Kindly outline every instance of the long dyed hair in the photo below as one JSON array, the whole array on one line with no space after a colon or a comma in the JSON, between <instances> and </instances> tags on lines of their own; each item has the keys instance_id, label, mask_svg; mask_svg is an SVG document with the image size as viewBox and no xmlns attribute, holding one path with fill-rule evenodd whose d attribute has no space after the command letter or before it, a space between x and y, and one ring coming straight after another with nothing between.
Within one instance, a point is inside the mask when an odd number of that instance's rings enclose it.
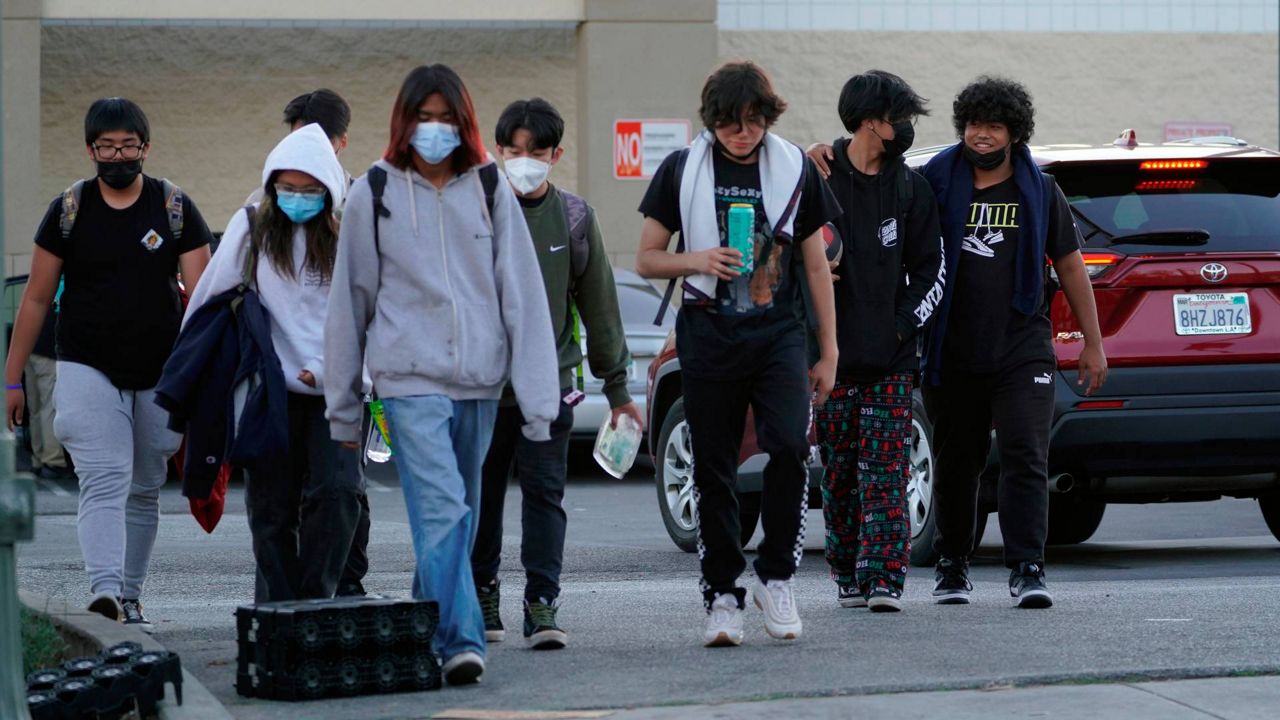
<instances>
[{"instance_id":1,"label":"long dyed hair","mask_svg":"<svg viewBox=\"0 0 1280 720\"><path fill-rule=\"evenodd\" d=\"M486 154L470 95L458 74L445 64L419 66L411 71L404 80L392 110L390 128L390 142L382 158L403 171L410 167L414 152L411 141L418 124L418 109L433 92L441 94L452 112L459 131L461 145L450 155L451 167L455 174L462 174L472 167L486 162Z\"/></svg>"}]
</instances>

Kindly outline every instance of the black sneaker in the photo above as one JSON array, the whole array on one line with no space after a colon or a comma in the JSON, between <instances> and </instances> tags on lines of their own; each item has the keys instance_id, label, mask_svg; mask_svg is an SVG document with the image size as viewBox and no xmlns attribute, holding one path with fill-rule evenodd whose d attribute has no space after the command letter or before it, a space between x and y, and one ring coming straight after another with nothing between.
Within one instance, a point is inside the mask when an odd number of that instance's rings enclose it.
<instances>
[{"instance_id":1,"label":"black sneaker","mask_svg":"<svg viewBox=\"0 0 1280 720\"><path fill-rule=\"evenodd\" d=\"M846 608L858 608L867 607L867 599L856 584L838 584L838 602L841 607Z\"/></svg>"},{"instance_id":2,"label":"black sneaker","mask_svg":"<svg viewBox=\"0 0 1280 720\"><path fill-rule=\"evenodd\" d=\"M531 648L538 650L549 650L565 648L567 641L567 634L559 628L556 622L556 614L559 606L553 601L548 603L544 598L536 602L525 601L523 633Z\"/></svg>"},{"instance_id":3,"label":"black sneaker","mask_svg":"<svg viewBox=\"0 0 1280 720\"><path fill-rule=\"evenodd\" d=\"M485 627L485 638L487 642L502 642L505 638L505 632L500 613L500 586L496 579L485 585L478 585L476 589Z\"/></svg>"},{"instance_id":4,"label":"black sneaker","mask_svg":"<svg viewBox=\"0 0 1280 720\"><path fill-rule=\"evenodd\" d=\"M970 600L969 595L973 587L967 577L967 561L963 560L958 561L944 557L939 559L935 569L935 587L932 594L938 604L969 604Z\"/></svg>"},{"instance_id":5,"label":"black sneaker","mask_svg":"<svg viewBox=\"0 0 1280 720\"><path fill-rule=\"evenodd\" d=\"M152 632L153 628L152 624L147 620L143 614L143 607L139 600L135 599L121 599L121 621L123 625L134 627L148 634Z\"/></svg>"},{"instance_id":6,"label":"black sneaker","mask_svg":"<svg viewBox=\"0 0 1280 720\"><path fill-rule=\"evenodd\" d=\"M1017 604L1019 608L1037 609L1050 608L1053 604L1053 600L1044 583L1044 571L1043 564L1038 562L1021 562L1011 573L1009 581L1010 595L1017 600Z\"/></svg>"},{"instance_id":7,"label":"black sneaker","mask_svg":"<svg viewBox=\"0 0 1280 720\"><path fill-rule=\"evenodd\" d=\"M902 609L900 592L883 585L878 585L868 594L866 603L871 612L898 612Z\"/></svg>"}]
</instances>

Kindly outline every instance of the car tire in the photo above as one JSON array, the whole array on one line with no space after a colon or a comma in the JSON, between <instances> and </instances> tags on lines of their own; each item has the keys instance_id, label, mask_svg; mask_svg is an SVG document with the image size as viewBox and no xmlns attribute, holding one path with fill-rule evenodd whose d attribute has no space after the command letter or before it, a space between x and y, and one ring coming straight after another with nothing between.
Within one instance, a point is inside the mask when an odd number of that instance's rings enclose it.
<instances>
[{"instance_id":1,"label":"car tire","mask_svg":"<svg viewBox=\"0 0 1280 720\"><path fill-rule=\"evenodd\" d=\"M754 535L760 517L762 498L762 492L745 492L737 495L739 507L740 531L740 538L741 546L745 548Z\"/></svg>"},{"instance_id":2,"label":"car tire","mask_svg":"<svg viewBox=\"0 0 1280 720\"><path fill-rule=\"evenodd\" d=\"M1270 493L1259 497L1258 501L1264 520L1274 537L1280 541L1280 493Z\"/></svg>"},{"instance_id":3,"label":"car tire","mask_svg":"<svg viewBox=\"0 0 1280 720\"><path fill-rule=\"evenodd\" d=\"M934 567L939 556L932 546L937 528L932 495L935 466L933 451L933 427L918 392L913 398L911 449L909 459L911 466L907 489L908 515L912 529L910 559L911 565L919 567ZM979 548L990 514L979 509L975 519L973 551Z\"/></svg>"},{"instance_id":4,"label":"car tire","mask_svg":"<svg viewBox=\"0 0 1280 720\"><path fill-rule=\"evenodd\" d=\"M1106 503L1096 498L1076 493L1052 493L1049 498L1048 521L1046 544L1057 545L1078 544L1086 541L1095 533L1101 522L1106 508Z\"/></svg>"},{"instance_id":5,"label":"car tire","mask_svg":"<svg viewBox=\"0 0 1280 720\"><path fill-rule=\"evenodd\" d=\"M676 400L667 411L655 448L658 455L654 458L655 479L659 511L668 534L677 547L687 552L694 552L697 547L697 514L693 499L692 470L692 452L682 398Z\"/></svg>"}]
</instances>

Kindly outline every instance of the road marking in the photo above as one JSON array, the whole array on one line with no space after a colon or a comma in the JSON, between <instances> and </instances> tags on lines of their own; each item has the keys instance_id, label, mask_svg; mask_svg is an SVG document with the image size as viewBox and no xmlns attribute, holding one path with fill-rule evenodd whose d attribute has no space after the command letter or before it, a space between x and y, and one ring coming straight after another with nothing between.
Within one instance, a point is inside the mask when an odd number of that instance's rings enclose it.
<instances>
[{"instance_id":1,"label":"road marking","mask_svg":"<svg viewBox=\"0 0 1280 720\"><path fill-rule=\"evenodd\" d=\"M617 712L612 710L604 711L515 711L451 709L443 711L432 716L432 720L588 720L607 717Z\"/></svg>"},{"instance_id":2,"label":"road marking","mask_svg":"<svg viewBox=\"0 0 1280 720\"><path fill-rule=\"evenodd\" d=\"M1144 621L1151 622L1189 622L1193 619L1189 618L1148 618Z\"/></svg>"},{"instance_id":3,"label":"road marking","mask_svg":"<svg viewBox=\"0 0 1280 720\"><path fill-rule=\"evenodd\" d=\"M71 493L65 490L55 483L51 481L42 479L38 482L57 497L71 497Z\"/></svg>"},{"instance_id":4,"label":"road marking","mask_svg":"<svg viewBox=\"0 0 1280 720\"><path fill-rule=\"evenodd\" d=\"M391 492L394 490L392 488L377 482L369 482L367 487L377 492Z\"/></svg>"}]
</instances>

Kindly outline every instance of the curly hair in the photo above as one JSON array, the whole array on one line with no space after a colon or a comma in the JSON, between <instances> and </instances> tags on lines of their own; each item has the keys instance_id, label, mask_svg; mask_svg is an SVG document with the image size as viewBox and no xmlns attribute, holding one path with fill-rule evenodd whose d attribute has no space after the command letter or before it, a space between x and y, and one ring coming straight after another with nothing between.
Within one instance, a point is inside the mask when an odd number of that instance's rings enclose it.
<instances>
[{"instance_id":1,"label":"curly hair","mask_svg":"<svg viewBox=\"0 0 1280 720\"><path fill-rule=\"evenodd\" d=\"M1034 133L1034 110L1031 95L1022 84L1005 78L981 76L960 91L953 104L953 124L958 137L963 138L967 125L972 122L999 122L1007 127L1013 144L1027 143Z\"/></svg>"},{"instance_id":2,"label":"curly hair","mask_svg":"<svg viewBox=\"0 0 1280 720\"><path fill-rule=\"evenodd\" d=\"M759 114L769 129L787 108L787 103L775 93L770 79L763 69L749 61L737 61L724 64L709 76L702 91L699 115L705 127L709 129L740 123L748 113Z\"/></svg>"}]
</instances>

